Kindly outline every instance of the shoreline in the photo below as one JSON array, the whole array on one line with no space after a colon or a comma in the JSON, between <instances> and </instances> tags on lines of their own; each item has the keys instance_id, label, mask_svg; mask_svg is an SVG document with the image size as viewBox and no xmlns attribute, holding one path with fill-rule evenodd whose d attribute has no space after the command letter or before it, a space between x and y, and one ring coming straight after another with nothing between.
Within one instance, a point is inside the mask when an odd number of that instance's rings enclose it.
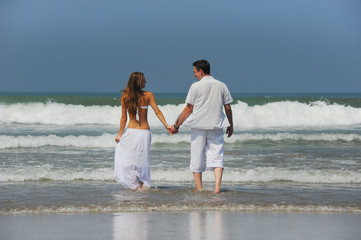
<instances>
[{"instance_id":1,"label":"shoreline","mask_svg":"<svg viewBox=\"0 0 361 240\"><path fill-rule=\"evenodd\" d=\"M25 209L19 208L12 211L3 209L0 215L0 217L5 216L38 215L65 215L69 214L74 215L81 214L110 214L143 213L181 213L204 212L222 212L227 213L231 212L240 213L300 213L331 214L346 214L361 215L361 208L357 207L348 207L312 206L285 206L281 204L271 204L267 206L254 204L251 205L225 208L209 207L196 207L192 208L188 207L184 208L173 206L158 207L154 206L150 206L146 208L140 209L138 207L124 206L116 209L112 206L93 206L79 207L73 206L51 207L47 207L39 206L32 209Z\"/></svg>"},{"instance_id":2,"label":"shoreline","mask_svg":"<svg viewBox=\"0 0 361 240\"><path fill-rule=\"evenodd\" d=\"M339 213L361 214L361 203L359 197L360 191L357 185L339 187L334 185L274 184L247 184L240 185L228 183L224 183L222 192L218 194L213 193L213 183L205 183L203 191L196 191L192 183L167 183L155 181L153 188L142 191L135 191L124 189L116 182L71 182L40 182L8 184L3 184L0 193L0 215L53 214L113 213L140 212L181 212L204 211L271 212Z\"/></svg>"}]
</instances>

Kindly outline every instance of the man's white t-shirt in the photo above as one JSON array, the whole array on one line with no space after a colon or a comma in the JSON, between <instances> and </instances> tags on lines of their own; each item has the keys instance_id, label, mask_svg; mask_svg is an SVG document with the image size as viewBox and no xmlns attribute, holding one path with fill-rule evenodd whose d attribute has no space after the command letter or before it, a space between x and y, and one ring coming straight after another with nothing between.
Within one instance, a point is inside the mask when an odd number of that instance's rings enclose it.
<instances>
[{"instance_id":1,"label":"man's white t-shirt","mask_svg":"<svg viewBox=\"0 0 361 240\"><path fill-rule=\"evenodd\" d=\"M215 79L211 76L205 76L200 80L192 84L190 88L185 102L193 105L193 111L192 113L185 122L184 125L192 128L201 129L220 129L229 126L229 123L227 119L223 110L225 104L230 104L233 100L231 95L226 85L222 82Z\"/></svg>"}]
</instances>

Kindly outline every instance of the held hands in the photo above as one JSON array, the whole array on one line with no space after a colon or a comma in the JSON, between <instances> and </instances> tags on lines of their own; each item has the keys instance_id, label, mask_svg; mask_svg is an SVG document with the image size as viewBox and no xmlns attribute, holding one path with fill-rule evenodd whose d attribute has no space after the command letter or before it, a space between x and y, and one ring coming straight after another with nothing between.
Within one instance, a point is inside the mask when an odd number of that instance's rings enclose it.
<instances>
[{"instance_id":1,"label":"held hands","mask_svg":"<svg viewBox=\"0 0 361 240\"><path fill-rule=\"evenodd\" d=\"M174 127L176 126L172 125L170 129L173 134L174 134L178 133L178 129Z\"/></svg>"},{"instance_id":2,"label":"held hands","mask_svg":"<svg viewBox=\"0 0 361 240\"><path fill-rule=\"evenodd\" d=\"M172 132L171 127L167 126L166 128L169 133L169 134L173 136L173 130Z\"/></svg>"}]
</instances>

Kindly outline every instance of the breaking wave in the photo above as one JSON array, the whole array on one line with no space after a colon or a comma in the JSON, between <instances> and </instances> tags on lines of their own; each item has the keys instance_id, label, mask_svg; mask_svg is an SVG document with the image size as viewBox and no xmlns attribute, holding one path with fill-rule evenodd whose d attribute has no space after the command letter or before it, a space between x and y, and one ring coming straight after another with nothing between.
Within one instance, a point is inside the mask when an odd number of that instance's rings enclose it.
<instances>
[{"instance_id":1,"label":"breaking wave","mask_svg":"<svg viewBox=\"0 0 361 240\"><path fill-rule=\"evenodd\" d=\"M77 136L69 135L71 136L59 136L55 135L37 136L28 135L26 136L0 136L0 143L1 141L0 149L24 147L22 148L33 148L49 146L64 147L89 148L114 148L114 140L116 134L105 133L99 136L89 136L85 135ZM307 134L289 133L243 133L241 134L235 134L230 138L225 138L225 143L244 143L252 141L262 142L263 141L315 141L334 142L338 141L351 142L361 142L361 135L357 134L320 133ZM187 143L189 144L191 139L189 134L178 134L170 137L168 134L152 134L152 144L170 144Z\"/></svg>"},{"instance_id":2,"label":"breaking wave","mask_svg":"<svg viewBox=\"0 0 361 240\"><path fill-rule=\"evenodd\" d=\"M244 183L290 182L299 183L326 184L361 184L361 171L341 170L330 169L314 170L294 170L271 167L258 167L250 169L238 169L232 168L231 170L225 169L226 173L221 181L226 182L243 184ZM30 167L32 166L28 166L20 168L4 169L0 169L0 182L13 182L36 181L114 181L112 167L96 168L56 168L48 164ZM155 168L151 170L152 181L190 183L194 182L192 176L188 168ZM205 172L203 178L203 182L214 182L214 177L211 172Z\"/></svg>"},{"instance_id":3,"label":"breaking wave","mask_svg":"<svg viewBox=\"0 0 361 240\"><path fill-rule=\"evenodd\" d=\"M235 129L262 128L278 127L331 126L340 126L361 125L361 109L349 106L340 105L335 103L331 104L321 101L309 103L303 103L295 101L285 101L269 103L262 105L251 106L241 101L239 101L232 105ZM49 103L22 103L8 104L0 103L0 123L42 124L70 125L83 124L118 125L121 113L120 107L112 106L87 106L48 102ZM159 106L168 122L173 122L182 110L184 105L168 105ZM153 111L149 110L149 122L152 127L160 127L161 123L156 117Z\"/></svg>"}]
</instances>

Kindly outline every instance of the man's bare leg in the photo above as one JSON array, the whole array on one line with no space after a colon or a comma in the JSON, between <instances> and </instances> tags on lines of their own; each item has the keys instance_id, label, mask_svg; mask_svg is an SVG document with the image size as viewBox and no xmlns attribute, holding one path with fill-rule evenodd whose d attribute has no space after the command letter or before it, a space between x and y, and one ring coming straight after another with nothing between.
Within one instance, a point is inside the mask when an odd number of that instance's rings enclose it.
<instances>
[{"instance_id":1,"label":"man's bare leg","mask_svg":"<svg viewBox=\"0 0 361 240\"><path fill-rule=\"evenodd\" d=\"M215 193L220 193L221 185L222 176L223 172L223 168L219 167L215 168L214 167L215 183Z\"/></svg>"},{"instance_id":2,"label":"man's bare leg","mask_svg":"<svg viewBox=\"0 0 361 240\"><path fill-rule=\"evenodd\" d=\"M193 174L197 190L202 190L202 173L199 173L193 172Z\"/></svg>"}]
</instances>

